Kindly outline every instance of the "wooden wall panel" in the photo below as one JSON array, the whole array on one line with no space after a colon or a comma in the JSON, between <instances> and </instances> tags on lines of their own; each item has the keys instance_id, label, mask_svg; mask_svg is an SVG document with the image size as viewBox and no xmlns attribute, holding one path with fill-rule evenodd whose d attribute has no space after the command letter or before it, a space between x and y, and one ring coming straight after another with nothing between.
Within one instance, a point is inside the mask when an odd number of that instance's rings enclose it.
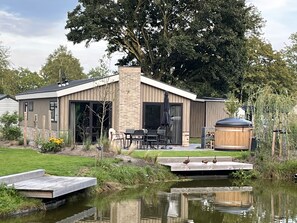
<instances>
[{"instance_id":1,"label":"wooden wall panel","mask_svg":"<svg viewBox=\"0 0 297 223\"><path fill-rule=\"evenodd\" d=\"M225 103L223 102L208 102L210 101L206 102L206 127L214 127L216 122L219 120L223 119L228 117L227 113L225 111Z\"/></svg>"},{"instance_id":2,"label":"wooden wall panel","mask_svg":"<svg viewBox=\"0 0 297 223\"><path fill-rule=\"evenodd\" d=\"M118 116L117 111L118 104L117 106L118 99L117 101L118 93L118 82L107 85L101 86L79 92L65 96L61 97L60 100L60 115L61 113L60 121L60 131L67 131L69 126L69 109L70 105L69 102L74 101L112 101L113 110L112 111L112 116L113 118L112 123L112 127L116 129L117 120L114 119Z\"/></svg>"},{"instance_id":3,"label":"wooden wall panel","mask_svg":"<svg viewBox=\"0 0 297 223\"><path fill-rule=\"evenodd\" d=\"M191 125L190 128L190 137L201 137L202 131L202 127L206 126L205 125L205 102L192 101L191 103L190 120Z\"/></svg>"},{"instance_id":4,"label":"wooden wall panel","mask_svg":"<svg viewBox=\"0 0 297 223\"><path fill-rule=\"evenodd\" d=\"M183 125L182 123L183 128L183 132L189 132L190 130L190 100L188 99L169 92L168 97L169 95L169 102L172 103L178 103L183 104L182 109L183 115L182 120L183 118ZM164 99L164 90L161 90L145 84L141 84L141 103L148 102L157 102L162 103ZM141 117L141 122L143 122L142 118ZM141 111L141 114L143 114L143 111Z\"/></svg>"}]
</instances>

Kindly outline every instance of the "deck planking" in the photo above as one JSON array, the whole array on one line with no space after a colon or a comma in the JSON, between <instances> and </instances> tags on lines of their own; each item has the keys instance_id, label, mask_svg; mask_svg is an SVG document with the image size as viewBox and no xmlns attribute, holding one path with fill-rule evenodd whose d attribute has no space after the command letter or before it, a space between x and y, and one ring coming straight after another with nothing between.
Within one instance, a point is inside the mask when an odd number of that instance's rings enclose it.
<instances>
[{"instance_id":1,"label":"deck planking","mask_svg":"<svg viewBox=\"0 0 297 223\"><path fill-rule=\"evenodd\" d=\"M90 187L97 185L97 179L90 177L77 177L55 176L48 176L44 175L45 171L43 170L37 170L23 173L0 177L0 183L4 183L15 188L17 190L24 195L28 197L39 198L55 198L64 195ZM28 179L25 177L28 176Z\"/></svg>"},{"instance_id":2,"label":"deck planking","mask_svg":"<svg viewBox=\"0 0 297 223\"><path fill-rule=\"evenodd\" d=\"M216 171L226 171L247 170L252 170L254 165L247 163L234 162L231 157L216 157L217 161L218 162L214 163L212 161L214 157L189 157L190 161L187 165L182 162L188 157L161 157L163 158L158 158L158 162L162 165L170 167L171 171L174 172L186 172L209 171L207 172ZM202 163L202 160L208 160L208 163Z\"/></svg>"}]
</instances>

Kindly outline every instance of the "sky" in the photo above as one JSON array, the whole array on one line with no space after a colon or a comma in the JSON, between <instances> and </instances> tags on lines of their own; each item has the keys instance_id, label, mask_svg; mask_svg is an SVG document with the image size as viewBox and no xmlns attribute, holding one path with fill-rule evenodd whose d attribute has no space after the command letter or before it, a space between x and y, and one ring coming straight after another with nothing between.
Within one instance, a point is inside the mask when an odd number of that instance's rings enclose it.
<instances>
[{"instance_id":1,"label":"sky","mask_svg":"<svg viewBox=\"0 0 297 223\"><path fill-rule=\"evenodd\" d=\"M47 57L51 54L61 45L66 46L72 53L74 57L78 58L85 72L99 65L98 61L105 53L107 43L103 41L95 43L91 43L89 47L86 48L84 43L74 45L72 42L67 41L65 28L67 17L67 12L72 11L78 3L78 0L0 0L0 44L9 48L11 66L15 68L23 67L33 71L39 71L46 62ZM289 44L289 36L293 33L297 32L297 0L246 0L247 4L252 4L256 6L261 13L266 23L263 33L265 39L270 42L275 50L279 50L284 48L285 44ZM111 70L116 70L115 62L123 55L117 52L107 64Z\"/></svg>"}]
</instances>

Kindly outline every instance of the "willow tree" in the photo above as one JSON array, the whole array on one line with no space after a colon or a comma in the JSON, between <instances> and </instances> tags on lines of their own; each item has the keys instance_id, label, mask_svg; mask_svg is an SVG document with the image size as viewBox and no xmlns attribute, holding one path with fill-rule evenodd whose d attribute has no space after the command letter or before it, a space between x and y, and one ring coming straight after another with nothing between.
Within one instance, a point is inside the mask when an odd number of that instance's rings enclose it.
<instances>
[{"instance_id":1,"label":"willow tree","mask_svg":"<svg viewBox=\"0 0 297 223\"><path fill-rule=\"evenodd\" d=\"M260 151L267 155L277 155L284 158L288 158L290 154L290 151L294 150L297 142L297 122L295 121L296 117L294 113L294 106L296 106L296 99L291 96L277 93L269 87L265 87L257 92L255 95L253 107L254 107L254 128L255 136L259 139L260 143Z\"/></svg>"},{"instance_id":2,"label":"willow tree","mask_svg":"<svg viewBox=\"0 0 297 223\"><path fill-rule=\"evenodd\" d=\"M108 42L108 52L112 53L117 51L126 52L125 56L119 61L119 65L139 65L145 75L176 85L182 86L205 95L226 93L237 87L246 64L246 55L245 42L247 33L256 31L261 25L262 20L253 6L247 6L244 0L123 0L99 0L95 1L79 0L79 3L73 11L69 12L66 27L69 31L67 35L67 39L75 43L86 42L87 45L94 41L104 40Z\"/></svg>"}]
</instances>

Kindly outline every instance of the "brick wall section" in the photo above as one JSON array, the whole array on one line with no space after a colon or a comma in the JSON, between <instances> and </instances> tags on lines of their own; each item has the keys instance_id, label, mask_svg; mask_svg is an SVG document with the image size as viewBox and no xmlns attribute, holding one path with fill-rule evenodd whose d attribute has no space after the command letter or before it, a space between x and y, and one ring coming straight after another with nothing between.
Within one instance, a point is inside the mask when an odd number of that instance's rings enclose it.
<instances>
[{"instance_id":1,"label":"brick wall section","mask_svg":"<svg viewBox=\"0 0 297 223\"><path fill-rule=\"evenodd\" d=\"M140 129L142 126L140 122L141 120L141 94L140 87L141 67L119 67L119 114L119 128L118 130L123 132L127 129Z\"/></svg>"}]
</instances>

